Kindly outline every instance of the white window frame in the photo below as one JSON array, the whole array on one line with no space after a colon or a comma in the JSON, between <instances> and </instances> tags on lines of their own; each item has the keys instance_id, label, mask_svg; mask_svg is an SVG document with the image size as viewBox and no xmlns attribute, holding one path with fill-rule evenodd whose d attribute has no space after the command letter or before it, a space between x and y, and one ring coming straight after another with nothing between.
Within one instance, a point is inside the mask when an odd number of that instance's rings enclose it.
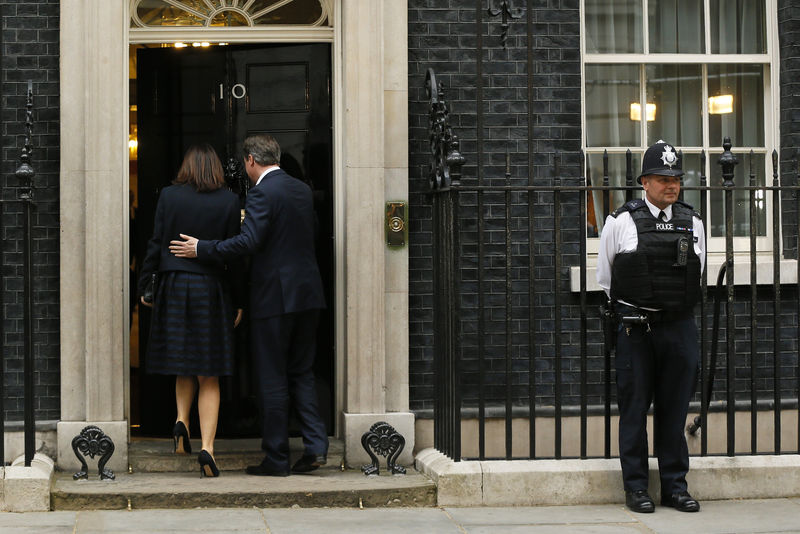
<instances>
[{"instance_id":1,"label":"white window frame","mask_svg":"<svg viewBox=\"0 0 800 534\"><path fill-rule=\"evenodd\" d=\"M642 34L644 53L624 54L586 53L585 0L580 0L581 101L581 144L585 154L602 154L605 149L610 154L624 154L628 148L642 154L647 147L646 121L641 121L641 147L587 147L586 110L586 75L585 68L587 64L631 64L639 66L641 102L645 102L646 86L643 75L647 64L697 64L702 66L703 81L702 96L703 115L707 118L708 92L707 64L747 64L764 66L764 147L737 146L734 141L733 151L739 156L740 173L749 174L749 153L752 148L756 154L764 154L766 186L772 185L773 170L771 160L772 150L780 150L780 59L778 33L777 0L765 0L766 38L767 51L763 54L713 54L709 52L698 54L649 54L648 0L642 0ZM757 237L757 264L770 264L758 269L759 283L770 283L772 278L771 268L773 239L772 232L773 208L771 194L766 192L766 235ZM734 237L737 267L735 271L735 282L749 284L749 236ZM706 176L709 184L713 184L713 178L719 175L717 160L722 150L721 139L716 147L708 137L708 118L703 121L703 141L710 143L706 150ZM725 238L708 235L708 273L715 273L724 260ZM587 240L587 284L589 290L597 290L594 274L600 238L590 236ZM796 270L782 265L781 282L795 282ZM572 291L579 290L577 268L573 268L571 279ZM710 51L710 25L705 23L705 50ZM698 153L703 147L679 147L686 153ZM704 0L705 21L709 21L709 0ZM746 268L747 272L738 273L740 268ZM634 175L638 174L638 169L634 169Z\"/></svg>"}]
</instances>

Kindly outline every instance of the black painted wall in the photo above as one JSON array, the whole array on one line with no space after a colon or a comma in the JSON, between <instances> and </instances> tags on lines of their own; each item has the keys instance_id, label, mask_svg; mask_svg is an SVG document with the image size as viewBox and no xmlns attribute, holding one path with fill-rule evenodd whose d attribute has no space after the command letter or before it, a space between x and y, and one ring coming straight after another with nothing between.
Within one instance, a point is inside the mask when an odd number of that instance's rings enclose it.
<instances>
[{"instance_id":1,"label":"black painted wall","mask_svg":"<svg viewBox=\"0 0 800 534\"><path fill-rule=\"evenodd\" d=\"M780 153L782 185L799 185L800 166L797 161L800 160L800 4L791 0L779 0L778 5L778 14L780 58ZM797 258L797 193L788 198L783 212L784 246L788 257Z\"/></svg>"},{"instance_id":2,"label":"black painted wall","mask_svg":"<svg viewBox=\"0 0 800 534\"><path fill-rule=\"evenodd\" d=\"M451 107L451 124L461 140L461 149L468 162L463 168L463 183L478 182L476 78L478 4L482 4L483 137L482 184L504 182L507 158L512 183L543 185L555 184L554 159L559 159L561 184L575 183L580 172L580 97L579 2L575 0L532 1L531 19L533 92L529 111L528 12L515 8L512 13L520 18L511 20L506 48L501 47L501 17L489 17L485 3L472 0L409 0L409 44L410 210L410 375L412 409L431 409L433 396L432 312L433 302L431 231L431 200L427 193L427 172L429 159L428 108L424 85L427 68L433 68ZM540 294L536 301L539 320L537 380L542 386L538 391L544 398L552 394L552 331L552 293L553 281L552 242L545 237L534 250L543 260L537 267L537 275L551 295ZM503 286L497 282L502 274L502 264L491 259L487 260L487 329L494 334L502 333ZM482 216L487 223L487 255L500 255L506 239L501 225L503 197L487 196ZM475 247L465 243L463 307L466 333L474 327L477 303L475 277ZM501 335L486 337L486 354L490 362L486 380L501 397L504 377L500 361L506 351ZM514 378L515 397L523 396L527 381L527 354L515 353ZM476 339L468 334L464 338L468 390L476 380L475 351ZM537 197L536 229L552 228L551 198ZM577 242L579 219L574 205L561 220L572 249ZM514 269L521 278L527 279L527 248L515 246ZM472 235L476 226L477 203L473 197L461 225ZM514 320L515 344L528 334L527 322ZM514 199L515 209L527 213L527 198L517 194ZM523 232L528 225L517 219L513 233Z\"/></svg>"},{"instance_id":3,"label":"black painted wall","mask_svg":"<svg viewBox=\"0 0 800 534\"><path fill-rule=\"evenodd\" d=\"M5 408L7 421L22 420L23 349L22 324L23 297L22 266L22 210L20 204L12 201L18 198L19 184L15 174L25 137L25 106L28 80L33 81L34 113L32 164L35 171L35 211L33 216L34 336L36 415L37 421L60 419L59 349L59 92L59 0L1 0L0 7L2 18L2 83L0 87L2 155L2 197L6 213L2 217L3 319L4 331Z\"/></svg>"}]
</instances>

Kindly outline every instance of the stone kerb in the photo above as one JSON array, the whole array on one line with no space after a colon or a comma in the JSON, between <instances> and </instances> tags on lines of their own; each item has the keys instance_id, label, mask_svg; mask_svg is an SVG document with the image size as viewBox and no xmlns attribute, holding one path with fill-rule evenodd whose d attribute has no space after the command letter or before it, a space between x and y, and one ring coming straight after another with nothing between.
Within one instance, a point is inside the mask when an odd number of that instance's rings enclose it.
<instances>
[{"instance_id":1,"label":"stone kerb","mask_svg":"<svg viewBox=\"0 0 800 534\"><path fill-rule=\"evenodd\" d=\"M624 501L620 468L618 459L560 460L471 461L455 462L433 448L421 451L416 458L416 469L430 477L437 484L437 505L442 506L504 506L571 505L620 503ZM780 498L800 496L800 455L779 455L781 456L691 457L691 470L687 477L692 495L701 500L752 498ZM650 459L650 492L656 501L660 500L657 461Z\"/></svg>"},{"instance_id":2,"label":"stone kerb","mask_svg":"<svg viewBox=\"0 0 800 534\"><path fill-rule=\"evenodd\" d=\"M50 490L54 472L54 462L47 455L36 453L29 468L24 466L24 455L17 458L11 465L2 469L2 495L0 499L0 510L13 512L50 511Z\"/></svg>"}]
</instances>

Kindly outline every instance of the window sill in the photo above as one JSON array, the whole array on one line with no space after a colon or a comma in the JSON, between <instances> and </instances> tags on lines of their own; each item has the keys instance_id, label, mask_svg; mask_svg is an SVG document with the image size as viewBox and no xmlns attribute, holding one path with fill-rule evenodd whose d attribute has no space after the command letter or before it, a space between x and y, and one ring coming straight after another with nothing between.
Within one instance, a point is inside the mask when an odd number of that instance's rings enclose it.
<instances>
[{"instance_id":1,"label":"window sill","mask_svg":"<svg viewBox=\"0 0 800 534\"><path fill-rule=\"evenodd\" d=\"M734 259L734 286L750 286L750 259L749 254L735 254ZM771 285L773 281L773 263L771 253L756 256L757 285ZM781 259L780 264L780 285L797 284L797 260L791 259ZM708 258L708 285L714 285L720 268L726 259L723 253L709 253ZM602 291L596 280L596 255L592 255L587 259L586 282L586 288L587 292ZM570 270L570 292L580 292L580 266L572 266Z\"/></svg>"}]
</instances>

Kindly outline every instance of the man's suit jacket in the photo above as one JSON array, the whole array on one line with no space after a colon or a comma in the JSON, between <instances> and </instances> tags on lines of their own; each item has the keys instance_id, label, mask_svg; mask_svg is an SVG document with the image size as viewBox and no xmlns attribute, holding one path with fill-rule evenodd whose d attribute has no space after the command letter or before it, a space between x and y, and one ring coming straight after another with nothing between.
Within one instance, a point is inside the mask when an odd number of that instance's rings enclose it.
<instances>
[{"instance_id":1,"label":"man's suit jacket","mask_svg":"<svg viewBox=\"0 0 800 534\"><path fill-rule=\"evenodd\" d=\"M325 302L322 283L314 251L314 216L312 190L304 183L278 168L264 176L259 184L248 191L245 208L245 217L239 235L223 241L199 241L197 248L198 259L205 262L217 262L247 255L251 256L250 280L251 284L251 318L262 319L284 314L324 308Z\"/></svg>"},{"instance_id":2,"label":"man's suit jacket","mask_svg":"<svg viewBox=\"0 0 800 534\"><path fill-rule=\"evenodd\" d=\"M160 193L156 209L153 234L147 245L147 251L140 270L139 295L153 272L184 271L225 277L230 280L235 304L239 305L243 290L241 261L237 258L232 258L226 262L219 260L212 262L202 263L195 259L177 257L169 252L169 244L171 240L180 240L179 233L195 236L201 239L224 239L234 236L239 232L240 222L239 199L236 195L224 188L208 192L197 192L190 184L180 184L166 187Z\"/></svg>"}]
</instances>

